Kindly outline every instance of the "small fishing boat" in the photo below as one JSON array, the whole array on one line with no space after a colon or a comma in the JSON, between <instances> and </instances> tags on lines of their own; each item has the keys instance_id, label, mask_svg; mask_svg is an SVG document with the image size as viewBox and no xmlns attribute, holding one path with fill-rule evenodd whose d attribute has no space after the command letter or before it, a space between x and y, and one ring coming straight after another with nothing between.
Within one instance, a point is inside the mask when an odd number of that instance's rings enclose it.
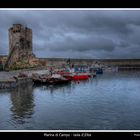
<instances>
[{"instance_id":1,"label":"small fishing boat","mask_svg":"<svg viewBox=\"0 0 140 140\"><path fill-rule=\"evenodd\" d=\"M3 71L4 69L4 67L2 61L0 61L0 71Z\"/></svg>"},{"instance_id":2,"label":"small fishing boat","mask_svg":"<svg viewBox=\"0 0 140 140\"><path fill-rule=\"evenodd\" d=\"M73 75L73 80L85 80L89 79L89 74L87 73L75 73L74 77Z\"/></svg>"},{"instance_id":3,"label":"small fishing boat","mask_svg":"<svg viewBox=\"0 0 140 140\"><path fill-rule=\"evenodd\" d=\"M60 74L64 77L69 80L87 80L90 76L90 74L88 73L74 72L66 72L62 71L64 72L59 72L59 74Z\"/></svg>"},{"instance_id":4,"label":"small fishing boat","mask_svg":"<svg viewBox=\"0 0 140 140\"><path fill-rule=\"evenodd\" d=\"M74 73L68 72L60 72L59 74L63 76L64 77L69 80L73 80Z\"/></svg>"},{"instance_id":5,"label":"small fishing boat","mask_svg":"<svg viewBox=\"0 0 140 140\"><path fill-rule=\"evenodd\" d=\"M33 74L32 77L33 82L36 84L54 84L52 85L57 84L65 84L70 82L72 80L68 79L67 79L62 76L58 74L53 74L52 76L50 75L45 75Z\"/></svg>"},{"instance_id":6,"label":"small fishing boat","mask_svg":"<svg viewBox=\"0 0 140 140\"><path fill-rule=\"evenodd\" d=\"M90 77L96 77L96 70L94 68L91 68L89 69Z\"/></svg>"},{"instance_id":7,"label":"small fishing boat","mask_svg":"<svg viewBox=\"0 0 140 140\"><path fill-rule=\"evenodd\" d=\"M54 84L52 85L59 84L65 84L70 83L71 80L67 79L63 77L64 78L59 79L55 78L51 78L51 79L47 81L47 84Z\"/></svg>"},{"instance_id":8,"label":"small fishing boat","mask_svg":"<svg viewBox=\"0 0 140 140\"><path fill-rule=\"evenodd\" d=\"M97 68L96 70L96 74L103 74L103 69L101 68Z\"/></svg>"},{"instance_id":9,"label":"small fishing boat","mask_svg":"<svg viewBox=\"0 0 140 140\"><path fill-rule=\"evenodd\" d=\"M99 67L92 67L91 66L90 71L93 71L97 74L103 74L103 69Z\"/></svg>"}]
</instances>

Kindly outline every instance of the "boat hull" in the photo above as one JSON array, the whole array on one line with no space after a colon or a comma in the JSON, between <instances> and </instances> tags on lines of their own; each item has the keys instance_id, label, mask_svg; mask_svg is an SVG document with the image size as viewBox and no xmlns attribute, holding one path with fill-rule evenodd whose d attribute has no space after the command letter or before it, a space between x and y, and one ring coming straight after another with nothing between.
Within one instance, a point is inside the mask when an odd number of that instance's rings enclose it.
<instances>
[{"instance_id":1,"label":"boat hull","mask_svg":"<svg viewBox=\"0 0 140 140\"><path fill-rule=\"evenodd\" d=\"M46 86L46 84L51 85L49 84L53 85L58 84L56 85L61 84L65 84L70 83L71 80L65 79L66 80L56 79L42 80L43 79L37 80L39 79L33 79L34 84L39 84L37 85L41 84L45 84Z\"/></svg>"},{"instance_id":2,"label":"boat hull","mask_svg":"<svg viewBox=\"0 0 140 140\"><path fill-rule=\"evenodd\" d=\"M74 77L73 75L73 80L86 80L90 77L87 75L75 75Z\"/></svg>"}]
</instances>

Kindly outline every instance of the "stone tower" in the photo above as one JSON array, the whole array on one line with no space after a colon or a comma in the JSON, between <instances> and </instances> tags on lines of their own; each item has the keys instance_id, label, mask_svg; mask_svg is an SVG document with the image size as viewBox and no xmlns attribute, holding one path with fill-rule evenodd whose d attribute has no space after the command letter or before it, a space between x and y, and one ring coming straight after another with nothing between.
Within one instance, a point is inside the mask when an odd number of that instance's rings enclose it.
<instances>
[{"instance_id":1,"label":"stone tower","mask_svg":"<svg viewBox=\"0 0 140 140\"><path fill-rule=\"evenodd\" d=\"M5 66L8 67L13 67L11 66L17 62L21 62L21 61L23 62L24 61L28 62L30 58L34 56L33 52L32 51L32 30L20 24L13 24L13 28L12 26L9 30L9 55Z\"/></svg>"}]
</instances>

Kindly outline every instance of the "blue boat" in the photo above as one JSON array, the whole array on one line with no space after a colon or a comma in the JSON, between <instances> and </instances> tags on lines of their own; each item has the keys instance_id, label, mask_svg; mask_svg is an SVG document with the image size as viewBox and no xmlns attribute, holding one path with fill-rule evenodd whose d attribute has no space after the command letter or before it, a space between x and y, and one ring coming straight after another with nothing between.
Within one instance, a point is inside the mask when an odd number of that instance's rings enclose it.
<instances>
[{"instance_id":1,"label":"blue boat","mask_svg":"<svg viewBox=\"0 0 140 140\"><path fill-rule=\"evenodd\" d=\"M0 71L3 71L4 67L3 66L2 61L0 61Z\"/></svg>"},{"instance_id":2,"label":"blue boat","mask_svg":"<svg viewBox=\"0 0 140 140\"><path fill-rule=\"evenodd\" d=\"M95 66L90 68L95 71L96 71L96 74L103 74L103 69L100 67Z\"/></svg>"},{"instance_id":3,"label":"blue boat","mask_svg":"<svg viewBox=\"0 0 140 140\"><path fill-rule=\"evenodd\" d=\"M96 70L96 74L103 74L103 69L101 68L97 68Z\"/></svg>"}]
</instances>

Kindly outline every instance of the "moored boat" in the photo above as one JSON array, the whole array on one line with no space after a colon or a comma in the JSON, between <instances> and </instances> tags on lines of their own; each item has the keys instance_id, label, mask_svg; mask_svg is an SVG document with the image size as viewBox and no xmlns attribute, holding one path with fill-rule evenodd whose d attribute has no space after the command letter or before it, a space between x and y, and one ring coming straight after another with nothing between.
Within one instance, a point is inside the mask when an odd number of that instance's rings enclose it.
<instances>
[{"instance_id":1,"label":"moored boat","mask_svg":"<svg viewBox=\"0 0 140 140\"><path fill-rule=\"evenodd\" d=\"M89 79L89 74L87 73L75 73L74 77L73 75L73 80L85 80Z\"/></svg>"},{"instance_id":2,"label":"moored boat","mask_svg":"<svg viewBox=\"0 0 140 140\"><path fill-rule=\"evenodd\" d=\"M36 84L65 84L70 82L72 80L68 79L67 79L62 76L58 74L53 74L52 76L50 75L45 75L33 74L32 77L33 82Z\"/></svg>"},{"instance_id":3,"label":"moored boat","mask_svg":"<svg viewBox=\"0 0 140 140\"><path fill-rule=\"evenodd\" d=\"M69 80L86 80L90 77L89 73L73 72L61 72L60 74L64 77Z\"/></svg>"},{"instance_id":4,"label":"moored boat","mask_svg":"<svg viewBox=\"0 0 140 140\"><path fill-rule=\"evenodd\" d=\"M91 68L89 69L90 77L96 77L96 70L94 68Z\"/></svg>"},{"instance_id":5,"label":"moored boat","mask_svg":"<svg viewBox=\"0 0 140 140\"><path fill-rule=\"evenodd\" d=\"M102 68L97 68L96 70L96 74L103 74L103 72Z\"/></svg>"}]
</instances>

